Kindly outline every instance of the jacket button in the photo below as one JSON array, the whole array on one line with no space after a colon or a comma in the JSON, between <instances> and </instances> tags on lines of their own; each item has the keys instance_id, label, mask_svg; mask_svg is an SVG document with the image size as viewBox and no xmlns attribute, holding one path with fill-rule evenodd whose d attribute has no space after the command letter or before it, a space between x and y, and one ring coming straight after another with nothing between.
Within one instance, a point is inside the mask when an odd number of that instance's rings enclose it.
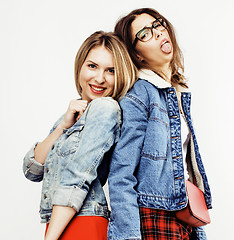
<instances>
[{"instance_id":1,"label":"jacket button","mask_svg":"<svg viewBox=\"0 0 234 240\"><path fill-rule=\"evenodd\" d=\"M187 202L181 202L176 204L181 205L182 205L186 203Z\"/></svg>"},{"instance_id":2,"label":"jacket button","mask_svg":"<svg viewBox=\"0 0 234 240\"><path fill-rule=\"evenodd\" d=\"M172 115L174 116L170 116L170 118L178 118L178 115Z\"/></svg>"},{"instance_id":3,"label":"jacket button","mask_svg":"<svg viewBox=\"0 0 234 240\"><path fill-rule=\"evenodd\" d=\"M44 199L48 198L47 197L46 193L45 195L44 193Z\"/></svg>"},{"instance_id":4,"label":"jacket button","mask_svg":"<svg viewBox=\"0 0 234 240\"><path fill-rule=\"evenodd\" d=\"M176 177L175 180L179 180L183 179L183 176L179 177Z\"/></svg>"},{"instance_id":5,"label":"jacket button","mask_svg":"<svg viewBox=\"0 0 234 240\"><path fill-rule=\"evenodd\" d=\"M46 170L47 174L49 172L49 168L47 166Z\"/></svg>"}]
</instances>

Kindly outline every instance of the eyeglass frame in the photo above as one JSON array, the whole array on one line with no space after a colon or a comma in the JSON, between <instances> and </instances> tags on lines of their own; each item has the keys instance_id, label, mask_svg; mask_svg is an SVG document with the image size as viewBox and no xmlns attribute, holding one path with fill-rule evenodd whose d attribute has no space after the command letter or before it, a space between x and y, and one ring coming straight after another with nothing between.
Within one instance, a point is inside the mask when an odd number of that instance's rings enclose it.
<instances>
[{"instance_id":1,"label":"eyeglass frame","mask_svg":"<svg viewBox=\"0 0 234 240\"><path fill-rule=\"evenodd\" d=\"M165 29L167 28L167 24L165 20L161 17L157 17L159 18L155 18L157 19L153 22L151 27L145 27L140 30L135 34L135 38L133 44L132 43L133 47L135 47L138 40L142 42L146 42L150 40L151 38L152 40L153 34L153 29L155 29L160 26L161 26ZM139 38L138 35L142 30L144 30L145 29L150 29L151 31L151 35L152 35L148 40L144 41ZM154 26L156 25L153 23L157 22L161 24L159 25Z\"/></svg>"}]
</instances>

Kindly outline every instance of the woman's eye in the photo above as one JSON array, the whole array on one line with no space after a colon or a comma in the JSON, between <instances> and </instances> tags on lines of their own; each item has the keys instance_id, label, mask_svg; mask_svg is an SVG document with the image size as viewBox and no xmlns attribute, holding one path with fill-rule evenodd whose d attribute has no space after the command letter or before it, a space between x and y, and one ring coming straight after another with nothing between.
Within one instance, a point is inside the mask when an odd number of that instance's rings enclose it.
<instances>
[{"instance_id":1,"label":"woman's eye","mask_svg":"<svg viewBox=\"0 0 234 240\"><path fill-rule=\"evenodd\" d=\"M145 34L140 35L140 39L143 40L145 37L146 39L147 33L143 33Z\"/></svg>"},{"instance_id":2,"label":"woman's eye","mask_svg":"<svg viewBox=\"0 0 234 240\"><path fill-rule=\"evenodd\" d=\"M114 68L110 68L112 69L108 69L108 72L112 73L113 75L115 72Z\"/></svg>"},{"instance_id":3,"label":"woman's eye","mask_svg":"<svg viewBox=\"0 0 234 240\"><path fill-rule=\"evenodd\" d=\"M96 65L94 64L89 64L88 67L92 68L96 68Z\"/></svg>"},{"instance_id":4,"label":"woman's eye","mask_svg":"<svg viewBox=\"0 0 234 240\"><path fill-rule=\"evenodd\" d=\"M147 37L149 33L150 32L146 29L142 31L141 31L138 36L139 36L139 37L140 40L144 40L146 37L147 39Z\"/></svg>"}]
</instances>

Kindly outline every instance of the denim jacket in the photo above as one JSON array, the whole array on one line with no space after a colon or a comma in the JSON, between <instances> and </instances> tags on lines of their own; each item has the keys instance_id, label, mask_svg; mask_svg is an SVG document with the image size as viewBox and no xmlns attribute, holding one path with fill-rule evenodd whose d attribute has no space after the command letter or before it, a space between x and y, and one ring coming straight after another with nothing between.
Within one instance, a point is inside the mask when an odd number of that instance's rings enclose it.
<instances>
[{"instance_id":1,"label":"denim jacket","mask_svg":"<svg viewBox=\"0 0 234 240\"><path fill-rule=\"evenodd\" d=\"M89 103L85 111L82 116L73 126L68 129L64 129L63 133L50 150L44 165L42 165L34 159L34 149L36 145L25 155L23 166L23 170L26 177L31 180L37 182L43 180L40 210L41 222L47 223L50 219L52 211L53 205L68 206L74 208L79 216L86 215L92 216L92 215L108 217L108 209L106 199L102 187L106 181L109 169L108 162L108 156L111 152L112 147L118 140L120 132L121 116L121 112L118 103L110 97L98 98ZM59 125L63 117L61 117L55 124L50 133Z\"/></svg>"},{"instance_id":2,"label":"denim jacket","mask_svg":"<svg viewBox=\"0 0 234 240\"><path fill-rule=\"evenodd\" d=\"M133 87L120 102L123 116L123 123L121 129L121 135L113 153L110 165L110 171L108 179L111 208L112 209L108 232L108 240L136 239L141 239L140 224L139 207L161 209L169 211L175 211L186 207L188 201L186 193L185 185L181 138L181 124L178 99L175 88L150 70L145 70L140 73L140 78ZM211 194L203 164L201 158L191 118L190 112L191 94L188 92L181 92L181 102L186 119L191 132L190 147L190 171L190 176L195 177L197 185L204 193L208 208L211 208ZM202 228L194 228L194 239L206 239L206 235Z\"/></svg>"}]
</instances>

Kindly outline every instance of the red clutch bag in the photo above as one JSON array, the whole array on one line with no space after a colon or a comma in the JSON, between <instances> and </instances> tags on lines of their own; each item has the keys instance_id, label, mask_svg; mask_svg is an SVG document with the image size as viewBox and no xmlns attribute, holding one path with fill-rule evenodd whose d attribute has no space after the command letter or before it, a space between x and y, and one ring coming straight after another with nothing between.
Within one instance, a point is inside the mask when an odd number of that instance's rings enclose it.
<instances>
[{"instance_id":1,"label":"red clutch bag","mask_svg":"<svg viewBox=\"0 0 234 240\"><path fill-rule=\"evenodd\" d=\"M198 227L203 226L210 223L211 222L207 206L205 200L203 192L197 187L189 181L186 180L186 189L188 197L188 205L186 208L176 212L176 217L180 220L191 226Z\"/></svg>"}]
</instances>

